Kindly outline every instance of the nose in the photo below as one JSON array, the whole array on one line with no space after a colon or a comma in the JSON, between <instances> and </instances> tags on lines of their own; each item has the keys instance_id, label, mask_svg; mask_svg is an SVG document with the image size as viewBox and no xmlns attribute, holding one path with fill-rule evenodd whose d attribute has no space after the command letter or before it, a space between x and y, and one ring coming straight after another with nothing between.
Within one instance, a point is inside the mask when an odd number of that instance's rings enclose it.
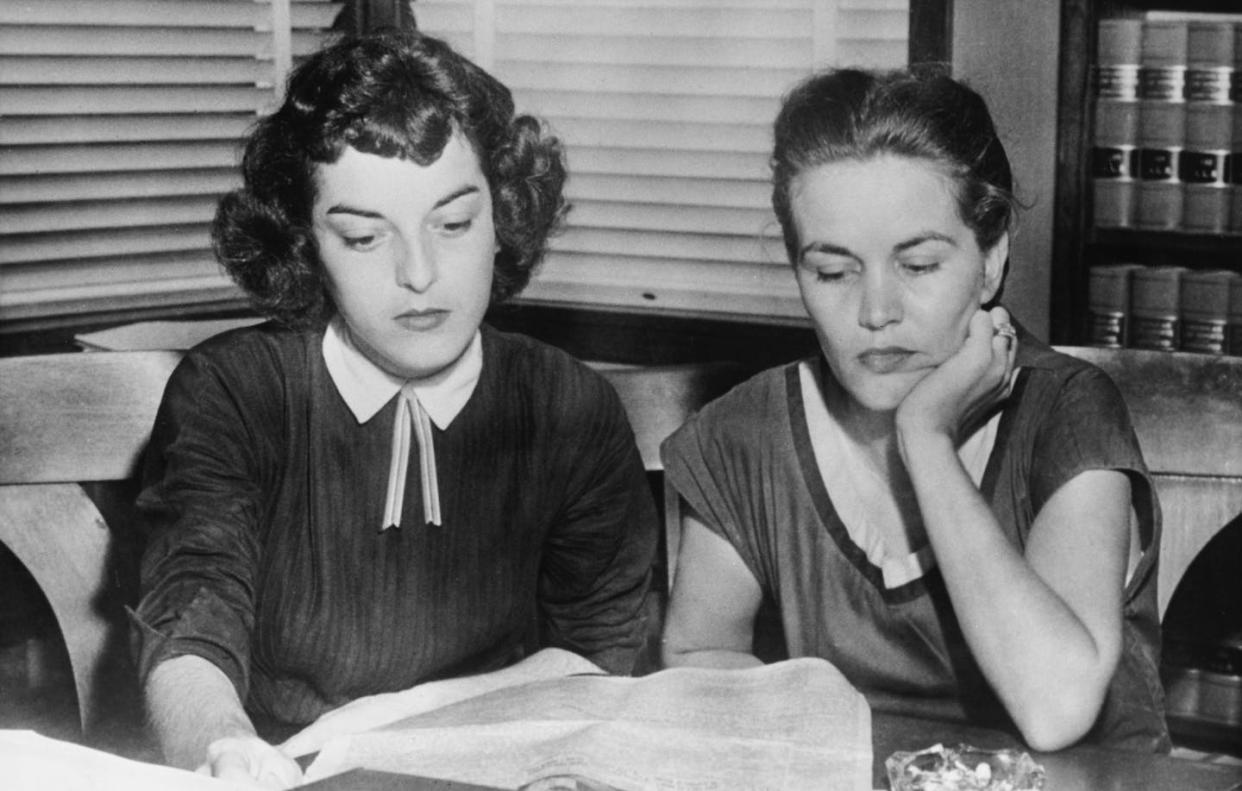
<instances>
[{"instance_id":1,"label":"nose","mask_svg":"<svg viewBox=\"0 0 1242 791\"><path fill-rule=\"evenodd\" d=\"M900 285L886 267L868 267L861 283L861 298L859 308L859 324L868 329L877 330L901 320L903 313L901 300Z\"/></svg>"},{"instance_id":2,"label":"nose","mask_svg":"<svg viewBox=\"0 0 1242 791\"><path fill-rule=\"evenodd\" d=\"M436 281L438 274L434 249L420 238L407 236L398 248L395 272L398 285L416 292L424 292Z\"/></svg>"}]
</instances>

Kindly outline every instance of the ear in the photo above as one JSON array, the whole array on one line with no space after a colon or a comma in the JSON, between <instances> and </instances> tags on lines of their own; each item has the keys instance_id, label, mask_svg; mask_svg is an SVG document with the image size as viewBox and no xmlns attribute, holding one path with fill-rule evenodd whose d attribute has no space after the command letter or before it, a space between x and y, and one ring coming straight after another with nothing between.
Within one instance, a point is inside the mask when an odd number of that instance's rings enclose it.
<instances>
[{"instance_id":1,"label":"ear","mask_svg":"<svg viewBox=\"0 0 1242 791\"><path fill-rule=\"evenodd\" d=\"M1005 276L1006 263L1009 257L1009 235L1006 231L985 255L984 266L984 274L981 293L981 304L987 304L994 298L999 291Z\"/></svg>"}]
</instances>

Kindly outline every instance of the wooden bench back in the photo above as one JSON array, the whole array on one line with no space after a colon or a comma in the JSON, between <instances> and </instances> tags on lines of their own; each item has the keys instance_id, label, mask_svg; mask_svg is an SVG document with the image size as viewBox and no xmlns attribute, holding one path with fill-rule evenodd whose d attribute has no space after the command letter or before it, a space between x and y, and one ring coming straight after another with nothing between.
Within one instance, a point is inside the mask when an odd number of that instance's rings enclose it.
<instances>
[{"instance_id":1,"label":"wooden bench back","mask_svg":"<svg viewBox=\"0 0 1242 791\"><path fill-rule=\"evenodd\" d=\"M1062 346L1061 351L1099 366L1115 381L1128 405L1144 456L1153 475L1164 518L1157 594L1162 618L1175 591L1191 562L1221 529L1242 513L1242 358L1129 349L1120 350Z\"/></svg>"},{"instance_id":2,"label":"wooden bench back","mask_svg":"<svg viewBox=\"0 0 1242 791\"><path fill-rule=\"evenodd\" d=\"M162 352L76 353L0 358L0 539L27 568L49 602L67 647L84 730L99 722L99 679L107 647L124 637L123 615L116 582L109 574L114 543L107 523L80 483L130 480L147 441L166 382L181 354Z\"/></svg>"},{"instance_id":3,"label":"wooden bench back","mask_svg":"<svg viewBox=\"0 0 1242 791\"><path fill-rule=\"evenodd\" d=\"M167 379L182 356L177 351L78 353L0 358L0 484L123 480L129 477L149 434Z\"/></svg>"},{"instance_id":4,"label":"wooden bench back","mask_svg":"<svg viewBox=\"0 0 1242 791\"><path fill-rule=\"evenodd\" d=\"M631 423L645 468L650 471L662 470L659 447L663 440L684 423L687 418L708 402L722 394L740 381L745 372L741 367L728 363L691 364L636 367L601 368L601 372L617 390Z\"/></svg>"},{"instance_id":5,"label":"wooden bench back","mask_svg":"<svg viewBox=\"0 0 1242 791\"><path fill-rule=\"evenodd\" d=\"M601 371L617 390L635 433L636 441L646 469L651 472L662 471L663 467L659 452L660 444L702 406L726 392L746 376L747 370L736 364L720 362L625 368L606 368ZM664 553L661 559L666 581L666 589L671 589L679 553L681 523L680 500L675 490L665 482L663 486L664 512Z\"/></svg>"},{"instance_id":6,"label":"wooden bench back","mask_svg":"<svg viewBox=\"0 0 1242 791\"><path fill-rule=\"evenodd\" d=\"M0 358L0 538L28 568L49 600L69 650L84 728L97 720L93 695L103 647L118 624L99 604L108 586L106 563L110 539L107 525L78 482L126 480L134 475L167 379L182 355L174 350L67 354ZM1061 349L1101 367L1117 383L1130 408L1143 451L1154 476L1165 516L1158 595L1162 614L1190 562L1218 530L1242 512L1242 359L1132 350ZM603 369L628 412L646 469L660 471L659 444L694 412L741 380L748 372L728 363ZM676 566L680 521L676 494L666 487L666 566L670 579Z\"/></svg>"},{"instance_id":7,"label":"wooden bench back","mask_svg":"<svg viewBox=\"0 0 1242 791\"><path fill-rule=\"evenodd\" d=\"M181 358L181 351L109 351L99 352L0 358L0 539L28 569L49 601L68 649L84 730L100 722L98 694L104 651L125 629L116 598L108 568L113 539L101 513L83 489L81 482L125 481L135 477L168 377ZM647 368L604 367L602 371L617 389L634 429L646 469L660 470L659 443L691 414L740 379L740 371L729 365L688 365Z\"/></svg>"}]
</instances>

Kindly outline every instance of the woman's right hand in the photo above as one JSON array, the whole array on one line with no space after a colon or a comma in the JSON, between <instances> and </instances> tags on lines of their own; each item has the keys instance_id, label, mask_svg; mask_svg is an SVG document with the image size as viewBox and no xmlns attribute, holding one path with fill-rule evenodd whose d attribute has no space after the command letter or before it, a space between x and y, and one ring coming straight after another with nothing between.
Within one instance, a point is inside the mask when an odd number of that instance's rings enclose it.
<instances>
[{"instance_id":1,"label":"woman's right hand","mask_svg":"<svg viewBox=\"0 0 1242 791\"><path fill-rule=\"evenodd\" d=\"M281 791L299 786L303 780L302 771L296 762L279 749L256 736L235 736L218 739L208 744L206 760L197 770L199 774L205 774L231 783L237 786Z\"/></svg>"},{"instance_id":2,"label":"woman's right hand","mask_svg":"<svg viewBox=\"0 0 1242 791\"><path fill-rule=\"evenodd\" d=\"M153 733L170 765L229 781L235 786L268 789L288 789L302 783L302 772L292 758L258 737L231 681L220 669L206 659L193 655L181 655L158 663L148 677L144 690Z\"/></svg>"},{"instance_id":3,"label":"woman's right hand","mask_svg":"<svg viewBox=\"0 0 1242 791\"><path fill-rule=\"evenodd\" d=\"M959 350L916 385L902 402L897 411L897 426L902 440L939 433L957 440L979 417L1009 395L1015 378L1016 342L1011 336L997 332L997 328L1005 327L1012 331L1007 310L997 306L990 311L978 310L969 323L967 336Z\"/></svg>"}]
</instances>

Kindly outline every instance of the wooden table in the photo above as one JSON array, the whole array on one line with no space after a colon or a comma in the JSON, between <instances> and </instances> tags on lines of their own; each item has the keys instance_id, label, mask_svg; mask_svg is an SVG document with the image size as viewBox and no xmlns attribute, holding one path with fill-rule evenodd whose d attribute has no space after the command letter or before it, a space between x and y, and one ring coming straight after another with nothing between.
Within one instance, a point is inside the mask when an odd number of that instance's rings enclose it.
<instances>
[{"instance_id":1,"label":"wooden table","mask_svg":"<svg viewBox=\"0 0 1242 791\"><path fill-rule=\"evenodd\" d=\"M1159 755L1126 753L1083 746L1054 753L1031 753L1035 760L1046 769L1046 791L1225 791L1242 789L1242 767L1199 762ZM938 743L948 746L964 743L985 749L1022 748L1012 736L995 731L894 715L874 714L873 719L873 784L875 788L888 788L883 760L894 752L921 750Z\"/></svg>"},{"instance_id":2,"label":"wooden table","mask_svg":"<svg viewBox=\"0 0 1242 791\"><path fill-rule=\"evenodd\" d=\"M1164 756L1126 753L1081 746L1054 753L1033 753L1034 758L1046 768L1046 791L1242 791L1242 767L1192 761ZM875 714L873 718L873 788L888 789L883 760L894 752L920 750L939 743L949 746L964 743L986 749L1021 747L1011 736L995 731L914 718ZM473 785L366 770L355 770L302 787L312 791L489 791Z\"/></svg>"}]
</instances>

